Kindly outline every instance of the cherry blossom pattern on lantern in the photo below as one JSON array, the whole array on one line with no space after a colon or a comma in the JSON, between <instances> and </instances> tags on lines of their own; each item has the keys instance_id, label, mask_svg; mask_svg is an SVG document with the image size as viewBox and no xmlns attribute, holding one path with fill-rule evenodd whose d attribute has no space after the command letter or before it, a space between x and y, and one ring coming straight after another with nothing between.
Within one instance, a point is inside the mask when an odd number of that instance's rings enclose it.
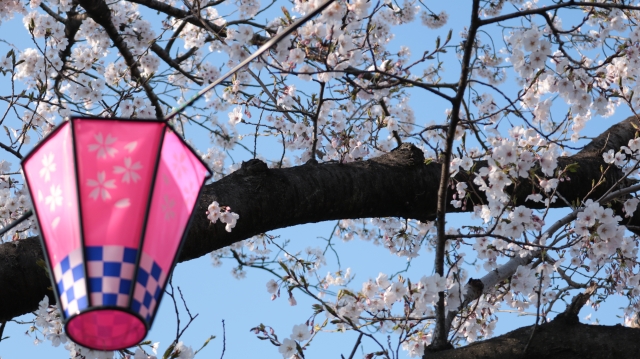
<instances>
[{"instance_id":1,"label":"cherry blossom pattern on lantern","mask_svg":"<svg viewBox=\"0 0 640 359\"><path fill-rule=\"evenodd\" d=\"M184 195L183 200L186 206L187 205L193 201L194 197L197 197L199 188L197 188L195 184L190 181L188 181L184 183L184 184L181 188L182 191Z\"/></svg>"},{"instance_id":2,"label":"cherry blossom pattern on lantern","mask_svg":"<svg viewBox=\"0 0 640 359\"><path fill-rule=\"evenodd\" d=\"M113 137L108 133L105 139L102 134L103 133L99 133L93 136L97 143L90 144L88 148L90 152L97 151L97 159L106 158L108 154L110 157L114 157L118 150L110 146L117 141L117 138Z\"/></svg>"},{"instance_id":3,"label":"cherry blossom pattern on lantern","mask_svg":"<svg viewBox=\"0 0 640 359\"><path fill-rule=\"evenodd\" d=\"M130 183L130 181L136 182L142 178L136 171L142 168L140 161L133 163L130 157L124 157L124 166L114 166L114 173L119 174L123 174L121 181L125 183Z\"/></svg>"},{"instance_id":4,"label":"cherry blossom pattern on lantern","mask_svg":"<svg viewBox=\"0 0 640 359\"><path fill-rule=\"evenodd\" d=\"M168 196L169 195L163 194L162 210L164 214L164 219L167 220L173 219L176 215L174 210L175 204L175 200Z\"/></svg>"},{"instance_id":5,"label":"cherry blossom pattern on lantern","mask_svg":"<svg viewBox=\"0 0 640 359\"><path fill-rule=\"evenodd\" d=\"M97 180L89 179L86 184L91 187L97 187L90 193L89 197L95 200L100 196L104 202L105 201L112 198L107 189L116 189L115 180L106 180L106 175L105 171L97 173Z\"/></svg>"},{"instance_id":6,"label":"cherry blossom pattern on lantern","mask_svg":"<svg viewBox=\"0 0 640 359\"><path fill-rule=\"evenodd\" d=\"M128 198L124 198L119 200L113 205L117 208L126 208L130 206L131 204L130 199Z\"/></svg>"},{"instance_id":7,"label":"cherry blossom pattern on lantern","mask_svg":"<svg viewBox=\"0 0 640 359\"><path fill-rule=\"evenodd\" d=\"M49 153L48 155L43 156L42 160L42 164L43 166L39 173L40 177L44 177L44 181L47 182L51 179L51 172L55 172L56 168L56 164L54 162L54 155L53 153Z\"/></svg>"},{"instance_id":8,"label":"cherry blossom pattern on lantern","mask_svg":"<svg viewBox=\"0 0 640 359\"><path fill-rule=\"evenodd\" d=\"M134 151L138 144L137 141L133 141L124 146L125 149L130 153L132 153Z\"/></svg>"},{"instance_id":9,"label":"cherry blossom pattern on lantern","mask_svg":"<svg viewBox=\"0 0 640 359\"><path fill-rule=\"evenodd\" d=\"M173 155L173 160L174 158L173 164L174 172L178 178L181 178L183 174L187 172L187 168L184 163L186 159L186 157L184 153L180 152Z\"/></svg>"},{"instance_id":10,"label":"cherry blossom pattern on lantern","mask_svg":"<svg viewBox=\"0 0 640 359\"><path fill-rule=\"evenodd\" d=\"M56 206L62 206L62 202L63 198L62 195L62 191L59 185L52 185L50 188L50 195L48 195L45 199L45 204L50 206L49 207L52 212L55 211Z\"/></svg>"}]
</instances>

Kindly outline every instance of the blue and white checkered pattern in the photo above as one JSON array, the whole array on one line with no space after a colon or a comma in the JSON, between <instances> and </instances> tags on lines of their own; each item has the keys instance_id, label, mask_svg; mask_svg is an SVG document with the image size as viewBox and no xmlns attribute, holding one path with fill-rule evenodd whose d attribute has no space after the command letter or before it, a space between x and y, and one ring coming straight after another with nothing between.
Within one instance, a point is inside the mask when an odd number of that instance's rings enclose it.
<instances>
[{"instance_id":1,"label":"blue and white checkered pattern","mask_svg":"<svg viewBox=\"0 0 640 359\"><path fill-rule=\"evenodd\" d=\"M113 306L126 307L129 303L129 298L137 255L137 249L113 245L106 246L86 246L87 262L87 268L89 280L89 289L92 306Z\"/></svg>"},{"instance_id":2,"label":"blue and white checkered pattern","mask_svg":"<svg viewBox=\"0 0 640 359\"><path fill-rule=\"evenodd\" d=\"M132 310L138 313L149 322L160 297L162 288L166 280L166 275L155 261L146 253L142 252L141 259L136 282L136 286L134 294L134 298L132 304Z\"/></svg>"},{"instance_id":3,"label":"blue and white checkered pattern","mask_svg":"<svg viewBox=\"0 0 640 359\"><path fill-rule=\"evenodd\" d=\"M79 248L73 251L53 268L53 273L60 298L60 305L66 317L76 314L88 307L86 287L82 257L82 250Z\"/></svg>"}]
</instances>

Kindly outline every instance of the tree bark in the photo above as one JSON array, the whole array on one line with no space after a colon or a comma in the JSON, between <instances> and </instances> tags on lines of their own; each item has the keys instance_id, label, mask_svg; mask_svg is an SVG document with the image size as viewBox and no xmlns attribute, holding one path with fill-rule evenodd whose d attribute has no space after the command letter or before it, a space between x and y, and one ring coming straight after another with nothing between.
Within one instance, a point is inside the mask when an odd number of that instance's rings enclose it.
<instances>
[{"instance_id":1,"label":"tree bark","mask_svg":"<svg viewBox=\"0 0 640 359\"><path fill-rule=\"evenodd\" d=\"M205 187L196 209L193 222L179 261L187 261L261 233L295 225L331 220L376 217L401 217L422 220L434 219L436 212L437 187L440 177L440 163L425 163L422 151L410 144L405 143L390 153L368 160L344 164L338 163L307 164L291 168L269 169L266 164L258 160L248 161L237 171ZM0 245L0 322L35 310L46 293L54 303L51 291L47 289L51 284L44 269L36 263L43 257L38 238L34 237ZM629 118L613 126L588 144L583 150L572 156L559 158L559 169L571 164L579 165L575 173L569 173L571 180L559 183L558 192L569 201L581 200L590 192L589 198L597 198L621 178L622 172L611 168L606 172L604 184L592 191L592 181L600 179L601 169L607 167L602 158L602 153L612 149L616 150L635 137L636 131L631 123L640 124L635 118ZM206 208L214 200L238 213L241 217L232 232L226 232L222 223L211 224L206 217ZM517 204L536 207L541 205L525 200L527 195L532 193L531 186L512 186L506 188L513 193ZM473 199L475 204L485 203L484 195L473 183L473 174L458 173L454 179L467 182L477 195ZM472 205L459 209L449 206L447 212L472 211ZM636 214L625 224L640 225L640 214ZM552 206L565 207L565 203L558 199ZM486 162L478 161L474 168L486 167ZM612 331L623 330L613 327Z\"/></svg>"},{"instance_id":2,"label":"tree bark","mask_svg":"<svg viewBox=\"0 0 640 359\"><path fill-rule=\"evenodd\" d=\"M549 323L543 324L536 328L531 341L527 347L534 326L527 326L497 337L456 349L425 354L425 358L434 359L598 359L621 358L640 358L640 348L636 341L640 334L640 329L624 327L620 325L612 326L589 325L580 323L571 323L560 320L555 320Z\"/></svg>"}]
</instances>

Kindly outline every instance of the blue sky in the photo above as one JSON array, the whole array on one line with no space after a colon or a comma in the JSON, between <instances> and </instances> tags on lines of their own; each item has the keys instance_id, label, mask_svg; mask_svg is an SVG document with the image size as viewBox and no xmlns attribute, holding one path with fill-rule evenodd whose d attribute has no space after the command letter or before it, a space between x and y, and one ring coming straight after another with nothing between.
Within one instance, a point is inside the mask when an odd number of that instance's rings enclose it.
<instances>
[{"instance_id":1,"label":"blue sky","mask_svg":"<svg viewBox=\"0 0 640 359\"><path fill-rule=\"evenodd\" d=\"M272 302L265 286L271 277L262 271L247 269L247 279L235 280L230 273L234 263L227 260L221 268L213 268L208 255L179 265L174 272L173 284L180 287L192 314L198 313L198 317L191 325L181 340L196 349L212 334L217 337L199 354L199 358L219 357L223 349L222 319L226 322L225 358L251 357L274 358L282 357L269 342L256 339L249 329L261 323L272 326L280 338L288 337L294 325L304 323L312 313L310 301L300 294L295 295L299 305L291 307L284 296ZM342 268L351 267L356 276L352 287L356 289L369 278L375 278L379 272L393 273L404 268L407 261L391 255L387 250L356 239L347 243L337 242ZM53 348L48 341L36 346L32 344L34 336L24 335L29 327L11 322L7 324L4 335L11 338L0 342L0 358L5 359L32 358L68 358L68 352L61 347ZM273 232L282 240L290 239L292 248L303 249L308 246L323 246L323 241L317 237L329 237L336 222L302 225ZM316 337L306 353L308 358L348 356L357 336L352 333L324 333ZM169 297L165 295L153 327L147 338L155 342L159 340L161 352L169 345L175 336L176 328L175 310ZM415 92L410 104L414 106L418 124L425 124L433 120L439 123L444 117L444 104L425 94ZM421 55L419 50L433 45L435 39L425 39L416 35L420 28L419 22L409 27L397 27L395 46L404 45L417 46L413 57ZM1 24L0 38L15 44L29 44L30 40L19 19ZM422 249L421 256L413 262L407 276L418 277L431 274L433 270L433 257ZM504 333L521 326L533 324L535 317L520 317L513 315L501 315L496 334ZM453 28L453 41L459 41L458 33L468 17L468 9L450 9L451 20L441 31L443 38L449 28ZM615 317L617 307L624 305L623 301L612 301L591 317L605 324L621 323L620 319ZM626 116L621 113L608 120L593 120L584 133L593 135ZM338 269L336 259L327 254L328 264L320 270L320 276ZM468 215L450 215L449 219L452 226L468 223ZM183 326L188 319L182 305L178 302ZM207 147L206 140L201 138L194 143L203 150ZM9 46L0 42L0 54L5 54ZM248 159L246 153L235 156L236 160ZM584 318L591 310L586 307L580 315ZM30 320L33 316L27 315L16 320ZM261 147L269 146L269 142L261 140ZM220 120L226 120L226 114L219 114ZM556 211L552 216L560 216L563 211ZM365 342L365 348L374 349L371 345ZM471 272L471 277L482 275Z\"/></svg>"}]
</instances>

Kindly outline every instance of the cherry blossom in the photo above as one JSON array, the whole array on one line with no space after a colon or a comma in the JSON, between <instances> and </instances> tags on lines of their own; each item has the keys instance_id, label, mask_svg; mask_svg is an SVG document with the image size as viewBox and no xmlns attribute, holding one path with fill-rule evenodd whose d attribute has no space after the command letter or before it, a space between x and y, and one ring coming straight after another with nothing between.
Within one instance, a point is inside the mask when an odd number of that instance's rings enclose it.
<instances>
[{"instance_id":1,"label":"cherry blossom","mask_svg":"<svg viewBox=\"0 0 640 359\"><path fill-rule=\"evenodd\" d=\"M292 357L293 355L297 353L296 342L288 338L285 338L282 342L282 343L279 347L279 351L283 356L283 358L288 359Z\"/></svg>"}]
</instances>

